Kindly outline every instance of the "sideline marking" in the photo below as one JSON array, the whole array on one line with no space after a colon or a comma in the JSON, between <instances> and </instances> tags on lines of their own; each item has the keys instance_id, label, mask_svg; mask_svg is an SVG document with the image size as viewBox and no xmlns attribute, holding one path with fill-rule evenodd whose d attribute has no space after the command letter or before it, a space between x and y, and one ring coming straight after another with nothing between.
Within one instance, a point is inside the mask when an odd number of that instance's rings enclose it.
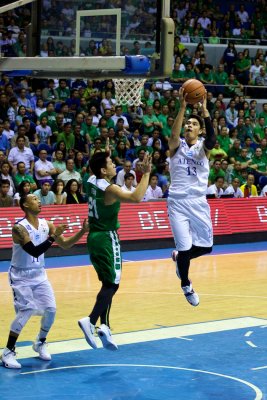
<instances>
[{"instance_id":1,"label":"sideline marking","mask_svg":"<svg viewBox=\"0 0 267 400\"><path fill-rule=\"evenodd\" d=\"M248 328L252 327L261 326L266 323L266 320L252 317L241 317L243 318L238 318L215 321L205 322L193 324L163 328L159 328L140 331L116 334L113 335L117 344L122 345L130 344L175 338L180 339L190 338L195 335L205 334L219 332ZM49 352L52 354L59 354L87 350L92 350L84 339L73 339L66 341L61 341L49 343ZM25 346L21 347L17 347L18 359L23 359L36 356L36 353L33 351L32 346ZM96 337L96 341L100 344L100 340Z\"/></svg>"},{"instance_id":2,"label":"sideline marking","mask_svg":"<svg viewBox=\"0 0 267 400\"><path fill-rule=\"evenodd\" d=\"M70 366L60 367L49 369L35 371L25 372L19 375L28 375L40 373L45 373L55 371L78 368L85 368L108 367L136 367L145 368L166 369L170 369L183 371L196 372L204 374L216 376L231 380L236 381L245 385L251 388L255 392L256 396L254 400L263 400L263 394L259 388L251 383L241 379L231 376L213 372L202 370L186 368L169 366L155 365L150 365L128 364L97 364L93 365L87 364L89 365Z\"/></svg>"},{"instance_id":3,"label":"sideline marking","mask_svg":"<svg viewBox=\"0 0 267 400\"><path fill-rule=\"evenodd\" d=\"M267 366L261 366L263 367L259 367L251 368L251 370L258 370L267 369Z\"/></svg>"},{"instance_id":4,"label":"sideline marking","mask_svg":"<svg viewBox=\"0 0 267 400\"><path fill-rule=\"evenodd\" d=\"M257 347L254 343L250 341L246 341L247 344L252 347L255 348Z\"/></svg>"}]
</instances>

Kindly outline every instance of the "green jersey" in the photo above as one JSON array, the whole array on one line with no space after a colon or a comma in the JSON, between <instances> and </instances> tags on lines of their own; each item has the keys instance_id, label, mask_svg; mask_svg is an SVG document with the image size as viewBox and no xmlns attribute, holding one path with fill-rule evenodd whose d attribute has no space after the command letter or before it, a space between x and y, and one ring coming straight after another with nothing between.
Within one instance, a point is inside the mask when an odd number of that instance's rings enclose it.
<instances>
[{"instance_id":1,"label":"green jersey","mask_svg":"<svg viewBox=\"0 0 267 400\"><path fill-rule=\"evenodd\" d=\"M94 176L91 176L87 183L87 190L89 205L89 218L90 232L103 231L114 231L118 229L120 225L118 219L118 215L120 208L120 203L121 202L117 201L111 205L105 205L104 201L105 191L110 185L110 183L104 179L98 179Z\"/></svg>"}]
</instances>

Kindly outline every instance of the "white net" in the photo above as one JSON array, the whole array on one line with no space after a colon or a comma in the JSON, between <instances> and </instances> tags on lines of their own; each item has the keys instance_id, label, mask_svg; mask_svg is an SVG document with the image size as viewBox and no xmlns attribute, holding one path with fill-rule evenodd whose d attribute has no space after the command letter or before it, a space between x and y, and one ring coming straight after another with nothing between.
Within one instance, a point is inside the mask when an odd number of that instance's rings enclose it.
<instances>
[{"instance_id":1,"label":"white net","mask_svg":"<svg viewBox=\"0 0 267 400\"><path fill-rule=\"evenodd\" d=\"M141 95L146 79L136 78L122 78L120 79L113 79L113 80L115 87L115 95L117 104L122 105L132 105L139 106L141 103Z\"/></svg>"}]
</instances>

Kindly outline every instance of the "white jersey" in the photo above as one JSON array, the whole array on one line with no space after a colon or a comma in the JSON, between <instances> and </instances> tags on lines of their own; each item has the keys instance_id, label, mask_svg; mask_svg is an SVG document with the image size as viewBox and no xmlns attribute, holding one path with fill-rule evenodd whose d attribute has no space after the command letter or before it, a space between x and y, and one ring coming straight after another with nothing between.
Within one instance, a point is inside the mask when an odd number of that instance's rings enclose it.
<instances>
[{"instance_id":1,"label":"white jersey","mask_svg":"<svg viewBox=\"0 0 267 400\"><path fill-rule=\"evenodd\" d=\"M185 139L181 138L179 147L173 157L170 158L170 166L171 184L169 190L169 198L177 199L182 198L205 196L206 195L209 172L209 162L204 149L204 139L200 137L194 145L190 146L186 143Z\"/></svg>"},{"instance_id":2,"label":"white jersey","mask_svg":"<svg viewBox=\"0 0 267 400\"><path fill-rule=\"evenodd\" d=\"M34 257L25 252L20 244L13 243L12 256L11 263L11 267L22 270L30 270L43 269L45 264L44 259L44 254L41 254L38 258L34 258ZM44 219L38 219L39 224L38 229L35 229L29 222L26 218L22 219L16 223L23 226L27 231L31 240L34 245L38 245L45 241L48 237L49 231L48 222Z\"/></svg>"}]
</instances>

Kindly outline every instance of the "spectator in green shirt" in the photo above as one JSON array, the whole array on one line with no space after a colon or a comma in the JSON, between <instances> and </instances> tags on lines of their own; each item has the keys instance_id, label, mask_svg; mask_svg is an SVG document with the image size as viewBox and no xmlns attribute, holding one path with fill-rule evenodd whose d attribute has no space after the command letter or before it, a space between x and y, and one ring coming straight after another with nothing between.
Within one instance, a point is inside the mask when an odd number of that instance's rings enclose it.
<instances>
[{"instance_id":1,"label":"spectator in green shirt","mask_svg":"<svg viewBox=\"0 0 267 400\"><path fill-rule=\"evenodd\" d=\"M185 80L184 78L185 81L189 79L194 79L196 78L196 74L194 70L193 69L193 64L189 62L189 63L186 64L186 68L184 72L184 76Z\"/></svg>"},{"instance_id":2,"label":"spectator in green shirt","mask_svg":"<svg viewBox=\"0 0 267 400\"><path fill-rule=\"evenodd\" d=\"M254 129L254 138L255 142L259 144L261 141L265 136L264 130L266 126L264 117L260 117L258 120L258 125L257 123Z\"/></svg>"},{"instance_id":3,"label":"spectator in green shirt","mask_svg":"<svg viewBox=\"0 0 267 400\"><path fill-rule=\"evenodd\" d=\"M59 134L57 138L57 143L61 141L65 141L63 142L65 143L67 152L70 150L75 148L75 137L72 131L72 128L71 123L68 122L64 124L64 132Z\"/></svg>"},{"instance_id":4,"label":"spectator in green shirt","mask_svg":"<svg viewBox=\"0 0 267 400\"><path fill-rule=\"evenodd\" d=\"M58 95L58 101L61 102L65 103L67 99L69 99L71 95L70 92L70 90L67 86L67 81L64 79L60 79L59 82L59 86L55 89Z\"/></svg>"},{"instance_id":5,"label":"spectator in green shirt","mask_svg":"<svg viewBox=\"0 0 267 400\"><path fill-rule=\"evenodd\" d=\"M215 160L210 170L208 181L208 186L215 183L216 176L217 177L223 177L224 179L225 173L221 167L221 161L219 160Z\"/></svg>"},{"instance_id":6,"label":"spectator in green shirt","mask_svg":"<svg viewBox=\"0 0 267 400\"><path fill-rule=\"evenodd\" d=\"M255 151L255 154L253 158L252 159L252 163L251 168L257 173L258 177L261 176L266 176L267 174L267 161L265 157L263 156L262 149L259 147L257 147Z\"/></svg>"},{"instance_id":7,"label":"spectator in green shirt","mask_svg":"<svg viewBox=\"0 0 267 400\"><path fill-rule=\"evenodd\" d=\"M153 113L153 107L151 106L147 106L146 109L146 113L143 117L142 122L144 126L144 133L152 134L153 131L155 127L162 129L162 124L158 119Z\"/></svg>"},{"instance_id":8,"label":"spectator in green shirt","mask_svg":"<svg viewBox=\"0 0 267 400\"><path fill-rule=\"evenodd\" d=\"M238 81L242 84L247 85L249 81L249 73L251 65L251 61L249 59L245 58L243 52L238 52L238 57L235 63L235 70Z\"/></svg>"},{"instance_id":9,"label":"spectator in green shirt","mask_svg":"<svg viewBox=\"0 0 267 400\"><path fill-rule=\"evenodd\" d=\"M259 118L263 117L265 122L265 126L267 126L267 103L263 103L262 108L262 112L259 113Z\"/></svg>"},{"instance_id":10,"label":"spectator in green shirt","mask_svg":"<svg viewBox=\"0 0 267 400\"><path fill-rule=\"evenodd\" d=\"M18 189L19 186L22 181L27 181L30 183L31 191L35 191L37 189L37 185L35 181L31 175L27 173L26 172L25 163L23 162L19 162L17 165L17 172L13 178L14 183L16 188Z\"/></svg>"},{"instance_id":11,"label":"spectator in green shirt","mask_svg":"<svg viewBox=\"0 0 267 400\"><path fill-rule=\"evenodd\" d=\"M221 150L222 148L227 154L232 146L230 138L229 137L229 131L227 127L225 126L223 126L219 131L219 133L217 137L217 139L220 145Z\"/></svg>"}]
</instances>

